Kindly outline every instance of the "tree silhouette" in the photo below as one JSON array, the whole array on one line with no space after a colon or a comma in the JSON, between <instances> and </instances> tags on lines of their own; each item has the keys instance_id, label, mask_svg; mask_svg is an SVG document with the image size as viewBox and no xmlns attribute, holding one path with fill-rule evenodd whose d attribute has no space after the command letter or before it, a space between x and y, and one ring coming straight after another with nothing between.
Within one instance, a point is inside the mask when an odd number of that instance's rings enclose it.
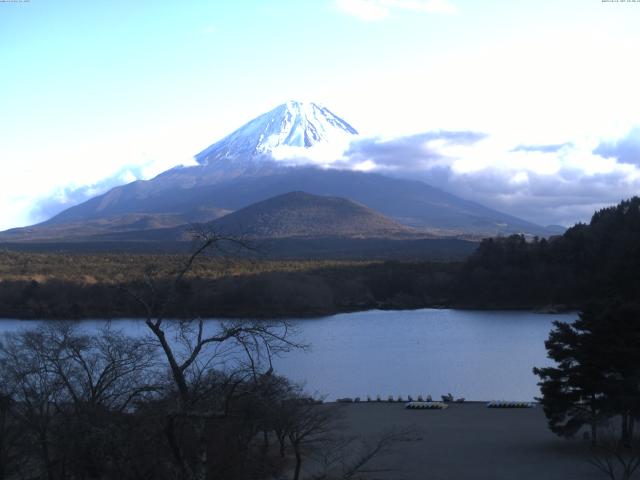
<instances>
[{"instance_id":1,"label":"tree silhouette","mask_svg":"<svg viewBox=\"0 0 640 480\"><path fill-rule=\"evenodd\" d=\"M570 324L555 321L555 328L545 343L549 357L557 363L556 367L534 368L534 373L539 376L542 395L541 401L551 430L560 436L571 437L585 425L590 425L592 444L597 444L597 425L607 419L620 416L621 422L621 441L628 445L633 434L633 426L640 413L640 305L610 301L609 303L592 303L581 312L578 320Z\"/></svg>"}]
</instances>

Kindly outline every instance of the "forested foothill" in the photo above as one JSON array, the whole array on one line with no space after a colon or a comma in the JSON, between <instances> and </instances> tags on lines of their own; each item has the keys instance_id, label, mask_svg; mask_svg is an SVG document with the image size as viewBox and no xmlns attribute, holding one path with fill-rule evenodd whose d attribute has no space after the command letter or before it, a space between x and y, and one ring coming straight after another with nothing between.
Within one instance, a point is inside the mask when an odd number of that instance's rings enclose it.
<instances>
[{"instance_id":1,"label":"forested foothill","mask_svg":"<svg viewBox=\"0 0 640 480\"><path fill-rule=\"evenodd\" d=\"M633 198L618 205L596 212L589 224L577 224L561 236L533 239L518 235L483 240L475 252L464 261L309 260L269 260L259 255L235 259L204 256L185 278L180 291L181 303L169 314L179 318L202 316L252 317L311 316L374 308L418 308L423 307L506 308L545 310L578 309L589 300L601 298L637 298L640 293L640 198ZM151 268L157 277L166 279L187 255L171 254L131 254L30 253L5 250L0 253L0 316L12 318L74 318L139 317L143 313L135 303L121 295L118 288L143 282L145 272Z\"/></svg>"},{"instance_id":2,"label":"forested foothill","mask_svg":"<svg viewBox=\"0 0 640 480\"><path fill-rule=\"evenodd\" d=\"M634 300L640 296L640 198L635 197L613 207L602 209L594 214L589 224L578 224L566 231L562 236L527 241L521 236L484 240L476 251L464 265L456 285L463 302L477 306L516 307L532 307L548 305L563 305L569 308L579 308L590 300L616 298Z\"/></svg>"}]
</instances>

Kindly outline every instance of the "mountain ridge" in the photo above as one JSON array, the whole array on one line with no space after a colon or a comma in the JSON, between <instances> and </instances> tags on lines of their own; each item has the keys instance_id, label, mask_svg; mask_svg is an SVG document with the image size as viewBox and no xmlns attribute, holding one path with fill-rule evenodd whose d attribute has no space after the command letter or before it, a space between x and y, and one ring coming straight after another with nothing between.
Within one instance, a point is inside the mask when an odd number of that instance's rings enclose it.
<instances>
[{"instance_id":1,"label":"mountain ridge","mask_svg":"<svg viewBox=\"0 0 640 480\"><path fill-rule=\"evenodd\" d=\"M213 221L208 224L214 231L229 235L245 236L252 238L330 237L359 237L363 238L417 236L418 232L408 227L404 226L365 206L340 197L314 195L301 191L293 191L255 203Z\"/></svg>"},{"instance_id":2,"label":"mountain ridge","mask_svg":"<svg viewBox=\"0 0 640 480\"><path fill-rule=\"evenodd\" d=\"M300 191L293 191L272 197L252 204L207 223L198 224L198 228L220 236L255 240L339 238L346 239L422 239L434 237L400 224L369 208L345 198L315 195ZM148 241L186 241L192 238L192 225L186 224L171 228L126 231L96 236L99 240Z\"/></svg>"},{"instance_id":3,"label":"mountain ridge","mask_svg":"<svg viewBox=\"0 0 640 480\"><path fill-rule=\"evenodd\" d=\"M337 137L347 140L357 134L356 129L326 108L312 103L288 102L256 118L197 154L198 166L172 168L149 180L140 180L114 188L81 204L72 207L37 225L0 232L0 241L18 241L42 238L62 238L95 234L134 231L137 225L147 223L150 228L170 228L193 221L204 222L213 221L223 213L228 213L281 194L298 190L315 195L341 197L357 202L408 227L422 230L423 234L433 234L441 236L491 236L516 233L546 236L557 232L461 198L420 181L389 177L380 173L286 165L272 156L279 148L294 149L304 153L319 145L328 145Z\"/></svg>"}]
</instances>

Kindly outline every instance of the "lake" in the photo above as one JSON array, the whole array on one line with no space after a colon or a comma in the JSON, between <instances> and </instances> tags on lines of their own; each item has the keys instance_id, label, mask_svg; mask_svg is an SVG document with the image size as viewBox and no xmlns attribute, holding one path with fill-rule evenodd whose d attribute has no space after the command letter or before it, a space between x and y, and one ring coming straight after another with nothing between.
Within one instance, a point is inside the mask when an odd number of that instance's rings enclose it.
<instances>
[{"instance_id":1,"label":"lake","mask_svg":"<svg viewBox=\"0 0 640 480\"><path fill-rule=\"evenodd\" d=\"M292 321L298 332L298 340L310 345L310 350L292 352L274 362L276 371L298 381L304 381L308 392L322 395L331 400L340 397L373 397L431 395L435 398L450 391L456 397L464 397L468 400L531 400L538 395L537 378L532 373L532 367L549 365L544 344L554 320L572 321L578 316L574 313L545 315L518 311L478 311L443 309L421 309L417 310L389 311L374 310ZM113 324L133 335L147 331L140 320L116 320ZM36 323L0 319L0 332L13 331ZM99 328L104 322L95 320L82 321L87 328Z\"/></svg>"}]
</instances>

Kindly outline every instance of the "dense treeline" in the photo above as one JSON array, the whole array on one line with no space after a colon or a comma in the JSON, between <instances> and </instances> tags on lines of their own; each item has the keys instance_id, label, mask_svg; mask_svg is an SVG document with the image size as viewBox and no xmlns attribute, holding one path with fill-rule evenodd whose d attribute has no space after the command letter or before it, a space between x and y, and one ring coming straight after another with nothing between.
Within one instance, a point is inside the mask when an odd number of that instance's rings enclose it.
<instances>
[{"instance_id":1,"label":"dense treeline","mask_svg":"<svg viewBox=\"0 0 640 480\"><path fill-rule=\"evenodd\" d=\"M597 211L589 224L579 224L567 230L564 235L548 239L536 239L528 243L523 236L484 240L474 254L469 258L456 282L460 303L477 306L500 306L533 307L552 304L579 307L589 300L615 298L632 301L640 295L640 198L635 197L616 206Z\"/></svg>"},{"instance_id":2,"label":"dense treeline","mask_svg":"<svg viewBox=\"0 0 640 480\"><path fill-rule=\"evenodd\" d=\"M456 261L464 259L477 247L478 235L469 234L462 238L408 238L404 239L332 237L306 238L282 238L251 240L252 250L237 252L241 258L253 258L258 251L263 258L275 261L283 261L292 260L305 262L312 258L321 261L333 261L339 259L345 261L367 261L373 259L380 259L404 261ZM114 255L146 257L153 256L178 256L190 253L192 245L187 241L168 242L145 239L137 241L114 239L106 241L79 241L53 242L43 241L18 243L14 242L1 242L0 246L6 250L36 254L67 253L95 258Z\"/></svg>"},{"instance_id":3,"label":"dense treeline","mask_svg":"<svg viewBox=\"0 0 640 480\"><path fill-rule=\"evenodd\" d=\"M0 250L0 277L3 281L14 280L35 280L40 283L52 280L62 280L78 283L93 284L97 283L116 284L126 281L143 279L146 271L151 268L160 276L169 276L182 265L190 252L183 254L158 254L123 252L119 253L98 253L86 254L68 251L52 253L20 252L9 250ZM185 276L189 278L214 279L228 276L251 275L272 272L303 272L327 267L368 265L376 261L322 260L275 260L264 258L258 251L250 258L234 258L217 256L205 253Z\"/></svg>"},{"instance_id":4,"label":"dense treeline","mask_svg":"<svg viewBox=\"0 0 640 480\"><path fill-rule=\"evenodd\" d=\"M534 368L534 373L540 378L541 402L551 430L562 437L572 437L580 433L591 440L590 463L610 479L631 479L640 466L640 438L636 426L640 418L640 285L640 198L635 197L618 205L595 213L589 225L577 225L558 238L528 244L515 237L499 242L485 242L465 268L473 270L485 267L488 277L500 278L501 294L517 290L506 286L509 281L519 283L520 292L532 299L575 304L580 306L580 317L572 323L556 322L545 344L549 357L556 362L552 367Z\"/></svg>"},{"instance_id":5,"label":"dense treeline","mask_svg":"<svg viewBox=\"0 0 640 480\"><path fill-rule=\"evenodd\" d=\"M372 308L418 308L426 305L439 306L450 302L453 284L459 264L386 262L382 263L348 264L344 263L306 269L298 265L294 268L224 276L219 278L191 275L184 278L177 294L179 302L170 306L167 314L174 318L213 317L217 316L242 317L310 316ZM61 319L139 317L144 313L133 299L123 294L123 290L144 286L144 278L132 276L132 280L116 284L109 282L77 282L70 279L26 280L5 280L0 283L0 318L57 318ZM170 278L162 271L158 273L160 285L170 283Z\"/></svg>"},{"instance_id":6,"label":"dense treeline","mask_svg":"<svg viewBox=\"0 0 640 480\"><path fill-rule=\"evenodd\" d=\"M578 309L589 299L610 298L632 299L640 296L640 198L635 198L595 213L590 224L577 224L561 236L532 240L520 235L484 240L466 262L335 261L285 261L238 259L231 261L216 257L204 257L185 278L179 293L181 304L168 314L178 318L201 316L259 317L310 316L372 308L414 308L427 307L508 308L542 309L546 307ZM92 255L19 253L0 251L0 317L23 318L72 318L141 316L139 306L121 294L121 287L128 288L144 282L145 273L151 267L158 278L168 278L186 255L96 254Z\"/></svg>"}]
</instances>

